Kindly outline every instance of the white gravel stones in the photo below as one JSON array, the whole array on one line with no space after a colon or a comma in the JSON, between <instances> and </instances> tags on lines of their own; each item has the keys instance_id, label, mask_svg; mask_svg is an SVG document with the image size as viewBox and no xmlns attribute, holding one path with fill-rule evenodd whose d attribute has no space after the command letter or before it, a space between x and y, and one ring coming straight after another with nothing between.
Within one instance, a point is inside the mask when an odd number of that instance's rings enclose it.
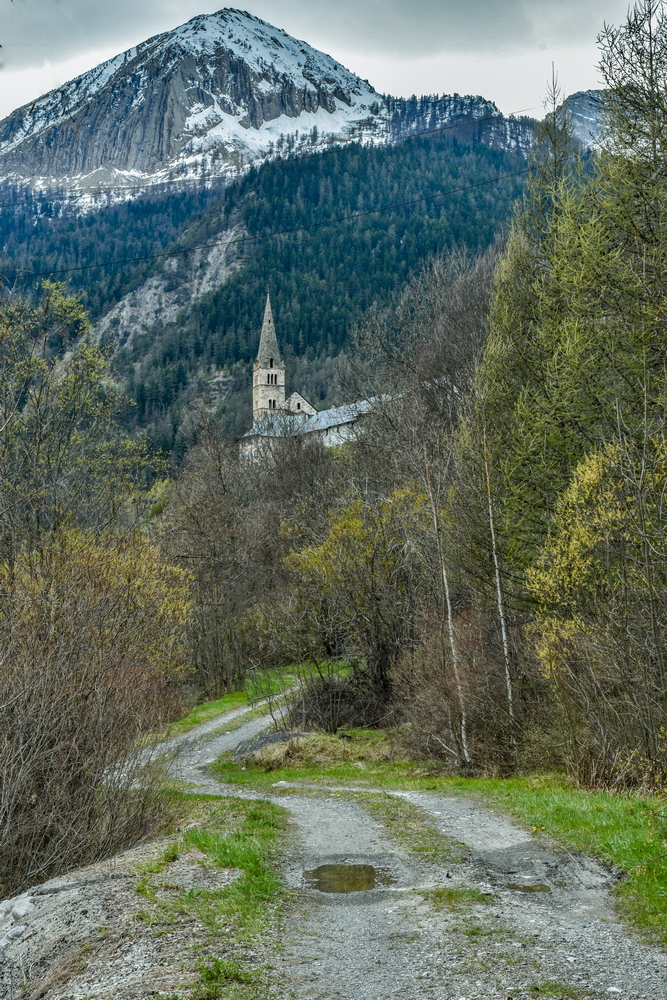
<instances>
[{"instance_id":1,"label":"white gravel stones","mask_svg":"<svg viewBox=\"0 0 667 1000\"><path fill-rule=\"evenodd\" d=\"M30 896L22 896L17 899L11 910L11 916L17 921L22 920L34 911L35 907Z\"/></svg>"},{"instance_id":2,"label":"white gravel stones","mask_svg":"<svg viewBox=\"0 0 667 1000\"><path fill-rule=\"evenodd\" d=\"M7 945L14 941L19 939L27 929L25 925L18 925L10 928L0 940L0 954L2 954Z\"/></svg>"}]
</instances>

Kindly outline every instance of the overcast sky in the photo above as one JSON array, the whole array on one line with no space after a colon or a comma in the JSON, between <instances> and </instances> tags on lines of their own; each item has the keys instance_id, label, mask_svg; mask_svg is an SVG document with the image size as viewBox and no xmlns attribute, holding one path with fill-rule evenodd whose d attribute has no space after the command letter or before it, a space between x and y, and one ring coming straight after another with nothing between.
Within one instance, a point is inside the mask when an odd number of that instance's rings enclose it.
<instances>
[{"instance_id":1,"label":"overcast sky","mask_svg":"<svg viewBox=\"0 0 667 1000\"><path fill-rule=\"evenodd\" d=\"M625 16L628 0L332 0L247 0L243 7L335 57L382 92L408 96L414 93L473 93L496 101L506 114L536 108L539 112L553 60L566 94L598 85L596 37L605 20L616 24ZM177 26L196 14L219 10L222 3L203 0L0 0L0 62L0 116L144 39Z\"/></svg>"}]
</instances>

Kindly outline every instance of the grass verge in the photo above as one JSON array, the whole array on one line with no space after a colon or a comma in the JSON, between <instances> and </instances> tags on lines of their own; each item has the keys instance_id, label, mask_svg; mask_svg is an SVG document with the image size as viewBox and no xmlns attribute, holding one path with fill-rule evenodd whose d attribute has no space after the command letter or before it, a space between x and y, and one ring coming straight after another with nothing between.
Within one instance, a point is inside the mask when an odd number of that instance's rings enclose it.
<instances>
[{"instance_id":1,"label":"grass verge","mask_svg":"<svg viewBox=\"0 0 667 1000\"><path fill-rule=\"evenodd\" d=\"M184 818L191 826L166 848L161 857L141 868L136 890L146 901L135 917L158 935L173 933L183 926L196 926L199 930L193 955L197 977L188 989L188 996L198 1000L265 1000L270 991L266 970L257 960L257 953L271 944L285 897L285 890L273 864L285 827L285 811L267 802L174 793L174 804L182 807ZM237 880L220 888L180 888L170 880L170 869L183 853L201 858L201 866L214 872L218 869L234 869L239 875Z\"/></svg>"},{"instance_id":2,"label":"grass verge","mask_svg":"<svg viewBox=\"0 0 667 1000\"><path fill-rule=\"evenodd\" d=\"M292 686L294 682L294 676L283 671L256 671L247 677L244 690L231 692L217 700L204 703L195 707L180 719L176 720L169 728L168 736L177 736L235 709L252 705L256 702L267 698L274 699ZM244 721L252 716L243 716Z\"/></svg>"},{"instance_id":3,"label":"grass verge","mask_svg":"<svg viewBox=\"0 0 667 1000\"><path fill-rule=\"evenodd\" d=\"M564 775L548 774L503 779L447 777L430 773L424 764L402 758L393 735L378 731L350 730L350 740L319 734L288 751L284 749L243 767L223 758L214 766L226 782L266 787L281 781L344 786L357 789L419 790L476 797L518 819L537 836L543 835L570 850L597 857L626 875L616 889L618 911L650 940L667 945L667 801L656 796L619 795L580 789Z\"/></svg>"},{"instance_id":4,"label":"grass verge","mask_svg":"<svg viewBox=\"0 0 667 1000\"><path fill-rule=\"evenodd\" d=\"M586 791L577 787L561 775L536 775L527 777L503 779L441 779L442 789L480 797L519 819L537 835L544 833L571 850L598 857L627 876L616 888L617 905L621 914L653 941L667 945L667 804L664 799Z\"/></svg>"},{"instance_id":5,"label":"grass verge","mask_svg":"<svg viewBox=\"0 0 667 1000\"><path fill-rule=\"evenodd\" d=\"M359 801L369 813L385 827L389 836L404 847L426 859L442 865L459 863L465 857L466 849L463 845L441 834L435 827L433 819L425 810L405 800L389 794L355 793L354 798Z\"/></svg>"},{"instance_id":6,"label":"grass verge","mask_svg":"<svg viewBox=\"0 0 667 1000\"><path fill-rule=\"evenodd\" d=\"M446 887L427 890L420 890L420 894L428 901L435 910L466 908L476 904L487 904L493 902L493 895L485 894L474 888L450 888Z\"/></svg>"},{"instance_id":7,"label":"grass verge","mask_svg":"<svg viewBox=\"0 0 667 1000\"><path fill-rule=\"evenodd\" d=\"M180 735L225 713L248 704L248 699L245 691L230 692L218 700L205 703L194 708L186 715L172 724L169 731L170 736Z\"/></svg>"}]
</instances>

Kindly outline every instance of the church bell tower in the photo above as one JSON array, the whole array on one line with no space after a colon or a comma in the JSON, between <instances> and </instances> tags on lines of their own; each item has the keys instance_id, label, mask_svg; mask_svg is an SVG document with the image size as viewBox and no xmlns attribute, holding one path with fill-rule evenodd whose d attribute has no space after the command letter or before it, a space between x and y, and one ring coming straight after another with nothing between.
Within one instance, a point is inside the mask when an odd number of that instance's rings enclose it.
<instances>
[{"instance_id":1,"label":"church bell tower","mask_svg":"<svg viewBox=\"0 0 667 1000\"><path fill-rule=\"evenodd\" d=\"M267 294L264 316L257 358L253 365L253 426L273 411L284 409L285 399L285 365L280 357L270 301L270 296Z\"/></svg>"}]
</instances>

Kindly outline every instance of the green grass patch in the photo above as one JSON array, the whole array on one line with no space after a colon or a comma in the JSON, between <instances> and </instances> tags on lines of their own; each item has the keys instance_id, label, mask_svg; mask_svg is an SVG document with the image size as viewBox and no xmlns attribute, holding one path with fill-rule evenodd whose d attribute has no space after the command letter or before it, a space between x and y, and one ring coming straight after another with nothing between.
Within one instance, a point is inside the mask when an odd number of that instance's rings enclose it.
<instances>
[{"instance_id":1,"label":"green grass patch","mask_svg":"<svg viewBox=\"0 0 667 1000\"><path fill-rule=\"evenodd\" d=\"M259 700L274 697L293 687L296 680L294 673L288 671L267 670L249 672L245 680L245 691L249 704Z\"/></svg>"},{"instance_id":2,"label":"green grass patch","mask_svg":"<svg viewBox=\"0 0 667 1000\"><path fill-rule=\"evenodd\" d=\"M227 782L269 788L278 780L297 781L326 784L335 783L361 788L375 786L397 787L396 780L409 779L417 773L424 773L419 764L405 759L399 750L396 736L380 730L357 730L346 731L336 736L324 733L282 744L271 744L256 754L254 760L240 766L228 757L221 758L212 768Z\"/></svg>"},{"instance_id":3,"label":"green grass patch","mask_svg":"<svg viewBox=\"0 0 667 1000\"><path fill-rule=\"evenodd\" d=\"M248 704L248 698L245 691L230 692L218 700L205 703L194 708L186 715L172 724L169 731L169 736L179 735L207 722L225 713Z\"/></svg>"},{"instance_id":4,"label":"green grass patch","mask_svg":"<svg viewBox=\"0 0 667 1000\"><path fill-rule=\"evenodd\" d=\"M581 1000L592 995L590 991L583 989L556 982L547 982L540 985L535 984L530 987L530 992L532 997L541 997L562 998L562 1000Z\"/></svg>"},{"instance_id":5,"label":"green grass patch","mask_svg":"<svg viewBox=\"0 0 667 1000\"><path fill-rule=\"evenodd\" d=\"M258 701L268 698L274 698L294 685L295 680L294 675L286 672L265 670L252 673L246 679L244 690L228 693L218 700L207 702L197 706L170 726L168 736L180 735L235 709L251 705ZM233 720L227 728L237 728L252 716L243 714L242 721Z\"/></svg>"},{"instance_id":6,"label":"green grass patch","mask_svg":"<svg viewBox=\"0 0 667 1000\"><path fill-rule=\"evenodd\" d=\"M450 909L458 909L474 905L491 903L494 897L490 894L485 894L474 888L455 888L443 887L430 890L420 890L420 894L437 910Z\"/></svg>"},{"instance_id":7,"label":"green grass patch","mask_svg":"<svg viewBox=\"0 0 667 1000\"><path fill-rule=\"evenodd\" d=\"M615 891L619 912L652 941L667 945L667 802L660 797L589 791L579 788L564 775L548 774L504 779L447 777L430 773L424 763L402 758L398 741L393 734L380 731L350 730L351 741L321 734L302 742L299 751L272 758L241 766L224 758L213 767L226 782L267 788L279 781L370 789L419 790L476 797L516 818L537 836L544 835L567 849L597 857L626 875Z\"/></svg>"},{"instance_id":8,"label":"green grass patch","mask_svg":"<svg viewBox=\"0 0 667 1000\"><path fill-rule=\"evenodd\" d=\"M456 864L463 860L466 852L463 845L447 837L435 828L433 818L423 809L401 798L387 794L355 793L355 797L373 817L384 825L389 836L406 848L440 864Z\"/></svg>"},{"instance_id":9,"label":"green grass patch","mask_svg":"<svg viewBox=\"0 0 667 1000\"><path fill-rule=\"evenodd\" d=\"M238 962L216 958L205 964L201 964L198 969L200 974L199 979L192 994L192 1000L220 1000L233 997L245 998L250 996L247 990L239 990L237 984L249 985L257 981L257 974L241 967Z\"/></svg>"},{"instance_id":10,"label":"green grass patch","mask_svg":"<svg viewBox=\"0 0 667 1000\"><path fill-rule=\"evenodd\" d=\"M286 828L286 812L270 802L171 793L176 804L181 804L183 820L194 818L197 825L184 831L158 858L140 867L136 890L147 902L134 918L151 927L155 935L167 933L179 923L196 924L201 931L198 948L219 951L197 965L198 978L193 985L192 1000L265 1000L267 993L265 973L260 966L249 966L243 956L247 949L271 938L275 934L286 892L275 868L275 858ZM205 867L235 869L242 873L236 881L217 889L179 888L170 882L170 865L193 848ZM224 945L224 955L219 955L221 941Z\"/></svg>"}]
</instances>

